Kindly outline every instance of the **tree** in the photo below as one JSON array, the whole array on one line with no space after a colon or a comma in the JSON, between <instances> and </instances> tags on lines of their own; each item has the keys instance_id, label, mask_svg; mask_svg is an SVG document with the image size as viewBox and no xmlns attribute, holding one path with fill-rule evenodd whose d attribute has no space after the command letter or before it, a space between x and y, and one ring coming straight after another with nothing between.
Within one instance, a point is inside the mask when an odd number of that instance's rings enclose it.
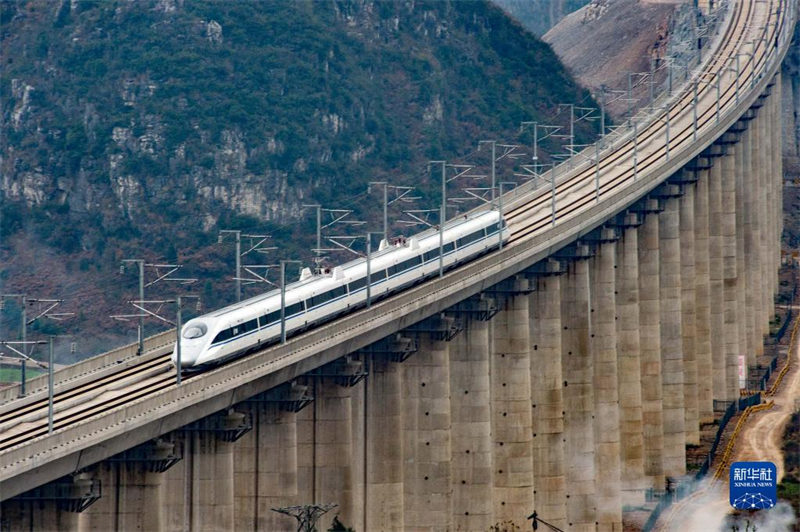
<instances>
[{"instance_id":1,"label":"tree","mask_svg":"<svg viewBox=\"0 0 800 532\"><path fill-rule=\"evenodd\" d=\"M348 527L339 520L337 514L334 518L330 528L329 527L328 532L356 532L353 528Z\"/></svg>"}]
</instances>

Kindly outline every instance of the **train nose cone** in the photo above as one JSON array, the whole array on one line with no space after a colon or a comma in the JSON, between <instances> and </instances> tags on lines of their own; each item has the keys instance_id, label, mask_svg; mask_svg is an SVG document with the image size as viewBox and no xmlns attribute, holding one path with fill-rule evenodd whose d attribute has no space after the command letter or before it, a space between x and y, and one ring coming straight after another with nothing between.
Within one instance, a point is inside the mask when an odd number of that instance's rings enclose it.
<instances>
[{"instance_id":1,"label":"train nose cone","mask_svg":"<svg viewBox=\"0 0 800 532\"><path fill-rule=\"evenodd\" d=\"M180 353L181 357L181 368L188 368L194 366L200 353L200 349L194 346L182 344ZM177 368L178 362L178 354L177 343L174 347L171 357L171 361Z\"/></svg>"}]
</instances>

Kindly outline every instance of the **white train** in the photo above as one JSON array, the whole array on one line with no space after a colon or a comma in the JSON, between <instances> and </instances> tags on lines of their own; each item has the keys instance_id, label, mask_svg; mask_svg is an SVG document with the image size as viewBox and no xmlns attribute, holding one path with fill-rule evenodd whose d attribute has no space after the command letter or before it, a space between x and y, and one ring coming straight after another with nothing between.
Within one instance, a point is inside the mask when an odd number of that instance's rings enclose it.
<instances>
[{"instance_id":1,"label":"white train","mask_svg":"<svg viewBox=\"0 0 800 532\"><path fill-rule=\"evenodd\" d=\"M280 289L271 291L191 320L183 326L181 334L181 368L188 370L201 370L280 340L281 330L281 304ZM287 336L366 305L367 297L367 260L362 258L336 267L329 273L313 275L305 269L300 281L285 285L285 328ZM439 273L439 228L432 228L408 238L402 238L392 244L382 243L381 249L371 255L369 263L370 276L370 299L374 301ZM458 217L446 223L443 233L443 265L445 269L467 261L498 247L500 240L506 241L509 235L508 228L495 209ZM177 365L177 344L172 356L172 363Z\"/></svg>"}]
</instances>

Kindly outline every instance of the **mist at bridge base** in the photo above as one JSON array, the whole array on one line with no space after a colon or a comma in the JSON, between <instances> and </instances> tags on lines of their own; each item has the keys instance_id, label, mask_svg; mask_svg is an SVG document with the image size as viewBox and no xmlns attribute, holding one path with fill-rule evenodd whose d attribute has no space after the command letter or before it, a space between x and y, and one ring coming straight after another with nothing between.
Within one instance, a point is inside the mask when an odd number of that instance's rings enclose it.
<instances>
[{"instance_id":1,"label":"mist at bridge base","mask_svg":"<svg viewBox=\"0 0 800 532\"><path fill-rule=\"evenodd\" d=\"M729 515L722 530L735 530L744 531L771 532L790 532L795 529L793 527L797 522L797 516L795 516L793 509L788 503L779 501L777 505L770 509L750 512L742 512L737 515Z\"/></svg>"}]
</instances>

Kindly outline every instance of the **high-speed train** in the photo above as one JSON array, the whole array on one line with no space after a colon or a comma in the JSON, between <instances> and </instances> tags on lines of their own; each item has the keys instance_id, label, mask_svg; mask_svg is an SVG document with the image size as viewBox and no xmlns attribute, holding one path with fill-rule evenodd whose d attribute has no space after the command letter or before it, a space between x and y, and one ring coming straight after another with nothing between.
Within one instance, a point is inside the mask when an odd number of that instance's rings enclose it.
<instances>
[{"instance_id":1,"label":"high-speed train","mask_svg":"<svg viewBox=\"0 0 800 532\"><path fill-rule=\"evenodd\" d=\"M398 239L392 244L382 242L381 249L371 255L369 260L361 258L333 268L330 272L313 275L306 270L299 281L285 285L285 329L287 336L366 305L368 268L370 284L369 298L374 301L439 273L440 230L434 227L411 237ZM182 328L180 338L181 368L188 371L205 369L281 339L281 291L277 289L190 320ZM488 210L458 217L446 223L442 235L443 267L447 269L475 258L495 248L510 235L508 229L497 210ZM177 365L177 344L172 356L172 363Z\"/></svg>"}]
</instances>

